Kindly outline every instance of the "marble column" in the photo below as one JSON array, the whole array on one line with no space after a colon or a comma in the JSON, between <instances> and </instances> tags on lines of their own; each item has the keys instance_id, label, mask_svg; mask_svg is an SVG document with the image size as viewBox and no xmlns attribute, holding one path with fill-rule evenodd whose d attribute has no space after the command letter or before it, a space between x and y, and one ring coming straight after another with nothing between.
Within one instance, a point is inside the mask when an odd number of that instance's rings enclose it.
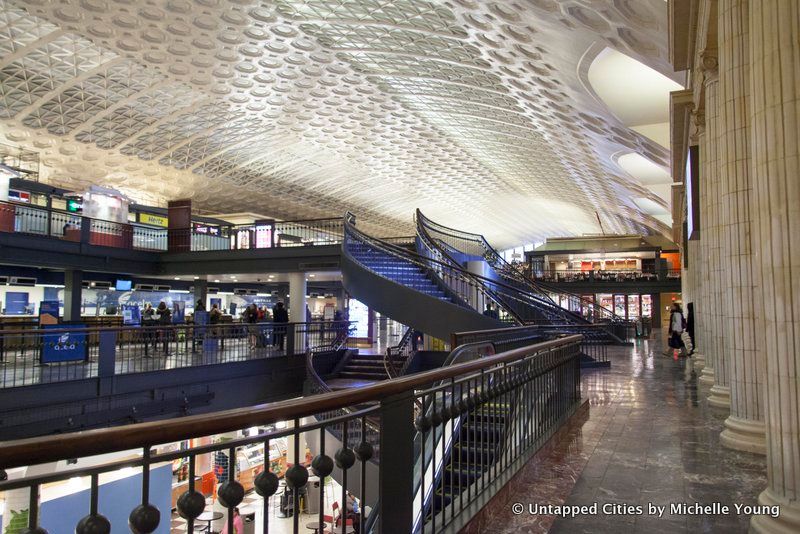
<instances>
[{"instance_id":1,"label":"marble column","mask_svg":"<svg viewBox=\"0 0 800 534\"><path fill-rule=\"evenodd\" d=\"M701 244L699 240L691 240L688 244L688 259L689 263L688 272L688 282L691 288L690 293L690 301L693 302L694 314L694 351L692 355L694 370L699 371L706 365L705 355L703 351L703 311L704 304L702 298L703 289L700 284L701 275L704 262L701 253ZM687 302L687 298L683 297L684 302Z\"/></svg>"},{"instance_id":2,"label":"marble column","mask_svg":"<svg viewBox=\"0 0 800 534\"><path fill-rule=\"evenodd\" d=\"M706 317L706 295L707 285L703 283L705 270L707 266L705 260L705 244L702 239L702 220L704 211L701 207L705 201L703 194L702 180L698 185L698 192L701 223L699 233L701 239L695 239L689 242L689 269L691 273L691 284L693 288L695 341L694 352L692 356L694 369L698 372L706 366L706 358L704 348L707 342L705 329ZM694 126L696 144L700 147L700 162L704 162L705 132L704 115L693 113L692 118Z\"/></svg>"},{"instance_id":3,"label":"marble column","mask_svg":"<svg viewBox=\"0 0 800 534\"><path fill-rule=\"evenodd\" d=\"M796 0L761 0L749 2L750 101L752 198L753 220L757 234L755 254L761 277L764 304L765 402L765 418L767 430L767 466L768 486L759 496L759 504L780 506L780 516L754 515L751 521L751 531L778 533L800 532L800 312L800 178L800 144L798 140L800 100L800 57L798 39L800 32L800 3Z\"/></svg>"},{"instance_id":4,"label":"marble column","mask_svg":"<svg viewBox=\"0 0 800 534\"><path fill-rule=\"evenodd\" d=\"M708 405L717 408L728 409L730 405L728 353L729 340L725 328L725 296L728 291L725 274L727 268L722 252L722 244L725 231L723 224L723 207L721 199L723 188L723 174L720 169L723 162L720 140L725 127L721 106L719 88L719 75L717 57L709 58L714 64L708 88L706 108L709 146L713 144L713 171L708 175L710 192L710 230L709 283L711 292L710 307L712 311L712 321L710 345L713 362L713 383L708 398Z\"/></svg>"},{"instance_id":5,"label":"marble column","mask_svg":"<svg viewBox=\"0 0 800 534\"><path fill-rule=\"evenodd\" d=\"M307 292L306 273L302 272L293 272L288 274L289 280L289 316L291 322L301 323L306 321L306 296Z\"/></svg>"},{"instance_id":6,"label":"marble column","mask_svg":"<svg viewBox=\"0 0 800 534\"><path fill-rule=\"evenodd\" d=\"M751 194L748 101L749 97L748 0L720 0L718 5L719 67L719 92L722 129L719 140L721 178L720 183L722 236L722 260L725 270L723 280L727 287L724 293L725 335L729 342L726 352L730 371L730 415L727 419L720 440L725 447L761 454L766 452L765 429L763 418L763 329L757 328L758 310L762 302L757 273L753 268L750 198ZM715 378L723 377L721 372Z\"/></svg>"},{"instance_id":7,"label":"marble column","mask_svg":"<svg viewBox=\"0 0 800 534\"><path fill-rule=\"evenodd\" d=\"M704 383L712 383L707 403L712 407L727 409L730 404L728 357L727 351L728 339L725 330L725 301L727 290L726 267L722 253L722 243L724 235L721 195L723 191L722 152L720 145L721 134L725 127L721 107L719 88L719 74L716 56L709 56L703 60L714 66L708 69L711 73L709 82L706 86L706 114L708 125L708 146L712 151L710 172L704 177L709 180L710 206L709 212L710 228L709 256L709 274L708 281L711 292L712 323L710 345L711 366L713 370L713 378L710 372L705 375Z\"/></svg>"},{"instance_id":8,"label":"marble column","mask_svg":"<svg viewBox=\"0 0 800 534\"><path fill-rule=\"evenodd\" d=\"M706 384L713 384L718 349L716 331L719 306L714 278L718 268L719 250L716 239L718 235L716 213L717 204L716 193L718 170L717 166L718 106L717 102L718 78L716 57L704 52L702 60L704 80L705 110L705 132L702 137L704 141L700 148L702 164L702 171L699 179L701 190L701 246L704 263L700 284L703 288L702 325L703 350L705 355L705 363L699 381Z\"/></svg>"}]
</instances>

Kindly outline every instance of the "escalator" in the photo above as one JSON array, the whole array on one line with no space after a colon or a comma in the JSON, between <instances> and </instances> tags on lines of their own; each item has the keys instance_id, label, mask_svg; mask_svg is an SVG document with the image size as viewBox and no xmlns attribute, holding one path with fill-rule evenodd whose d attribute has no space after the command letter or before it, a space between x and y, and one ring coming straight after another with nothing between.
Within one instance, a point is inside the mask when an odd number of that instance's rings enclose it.
<instances>
[{"instance_id":1,"label":"escalator","mask_svg":"<svg viewBox=\"0 0 800 534\"><path fill-rule=\"evenodd\" d=\"M473 302L486 297L485 290L460 268L447 269L448 284L444 282L426 259L406 249L367 235L356 229L351 215L345 218L341 265L343 285L349 294L371 308L401 323L439 339L448 340L451 333L458 331L484 330L502 327L504 323L498 319L484 315L476 310Z\"/></svg>"}]
</instances>

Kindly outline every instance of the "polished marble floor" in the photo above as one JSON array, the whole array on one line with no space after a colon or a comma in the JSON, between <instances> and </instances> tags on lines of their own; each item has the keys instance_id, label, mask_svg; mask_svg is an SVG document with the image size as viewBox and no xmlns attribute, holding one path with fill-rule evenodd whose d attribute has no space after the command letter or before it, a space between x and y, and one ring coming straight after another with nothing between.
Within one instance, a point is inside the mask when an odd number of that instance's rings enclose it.
<instances>
[{"instance_id":1,"label":"polished marble floor","mask_svg":"<svg viewBox=\"0 0 800 534\"><path fill-rule=\"evenodd\" d=\"M735 514L734 504L753 505L766 483L764 457L732 451L721 446L718 440L726 413L707 406L708 386L699 385L690 360L663 355L661 339L638 341L634 347L615 347L610 352L612 368L586 371L583 376L583 395L590 403L589 417L575 423L540 460L528 463L520 474L523 482L503 510L494 511L486 533L600 533L604 532L627 533L692 532L734 533L747 531L750 516ZM511 503L566 505L585 506L598 505L598 513L566 518L543 514L513 514ZM693 515L670 513L671 503L729 506L731 513ZM603 504L617 511L629 507L642 506L643 515L603 514ZM663 515L647 515L650 503L667 507Z\"/></svg>"}]
</instances>

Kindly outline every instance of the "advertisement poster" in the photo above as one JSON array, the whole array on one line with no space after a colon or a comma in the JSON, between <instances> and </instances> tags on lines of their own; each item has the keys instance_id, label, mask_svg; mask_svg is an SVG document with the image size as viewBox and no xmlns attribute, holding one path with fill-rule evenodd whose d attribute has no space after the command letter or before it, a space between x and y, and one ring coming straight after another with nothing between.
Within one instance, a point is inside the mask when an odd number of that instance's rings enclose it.
<instances>
[{"instance_id":1,"label":"advertisement poster","mask_svg":"<svg viewBox=\"0 0 800 534\"><path fill-rule=\"evenodd\" d=\"M172 306L172 324L181 324L185 322L185 302L181 301L173 301Z\"/></svg>"},{"instance_id":2,"label":"advertisement poster","mask_svg":"<svg viewBox=\"0 0 800 534\"><path fill-rule=\"evenodd\" d=\"M222 311L222 299L220 298L210 298L210 305L212 309L215 305L216 305L219 310Z\"/></svg>"},{"instance_id":3,"label":"advertisement poster","mask_svg":"<svg viewBox=\"0 0 800 534\"><path fill-rule=\"evenodd\" d=\"M122 308L123 325L139 325L141 322L141 315L140 310L138 305L123 305Z\"/></svg>"},{"instance_id":4,"label":"advertisement poster","mask_svg":"<svg viewBox=\"0 0 800 534\"><path fill-rule=\"evenodd\" d=\"M59 314L59 300L46 300L40 302L39 309L39 325L49 325L58 324Z\"/></svg>"},{"instance_id":5,"label":"advertisement poster","mask_svg":"<svg viewBox=\"0 0 800 534\"><path fill-rule=\"evenodd\" d=\"M28 313L29 300L29 294L26 292L12 292L10 291L6 293L6 309L5 313L11 315L20 315Z\"/></svg>"},{"instance_id":6,"label":"advertisement poster","mask_svg":"<svg viewBox=\"0 0 800 534\"><path fill-rule=\"evenodd\" d=\"M71 331L43 335L43 343L41 351L41 364L71 361L83 361L87 359L88 349L87 342L87 333ZM60 325L43 325L42 328L46 329L59 329L64 327ZM87 325L69 325L70 330L85 328Z\"/></svg>"}]
</instances>

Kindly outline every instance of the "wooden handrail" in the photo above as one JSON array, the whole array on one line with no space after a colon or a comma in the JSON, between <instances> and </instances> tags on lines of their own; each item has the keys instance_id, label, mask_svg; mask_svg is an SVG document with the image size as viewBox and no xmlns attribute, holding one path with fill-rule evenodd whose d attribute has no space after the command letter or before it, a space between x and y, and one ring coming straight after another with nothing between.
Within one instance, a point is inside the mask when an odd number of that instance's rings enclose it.
<instances>
[{"instance_id":1,"label":"wooden handrail","mask_svg":"<svg viewBox=\"0 0 800 534\"><path fill-rule=\"evenodd\" d=\"M354 388L307 397L162 421L158 421L51 436L25 439L0 443L0 468L5 469L38 464L72 458L84 457L122 450L140 448L187 439L193 437L213 435L249 427L266 425L281 421L290 420L373 401L378 401L436 382L453 378L505 363L512 362L539 352L563 347L579 342L583 336L575 335L513 350L494 356L426 372L389 380L364 388Z\"/></svg>"}]
</instances>

